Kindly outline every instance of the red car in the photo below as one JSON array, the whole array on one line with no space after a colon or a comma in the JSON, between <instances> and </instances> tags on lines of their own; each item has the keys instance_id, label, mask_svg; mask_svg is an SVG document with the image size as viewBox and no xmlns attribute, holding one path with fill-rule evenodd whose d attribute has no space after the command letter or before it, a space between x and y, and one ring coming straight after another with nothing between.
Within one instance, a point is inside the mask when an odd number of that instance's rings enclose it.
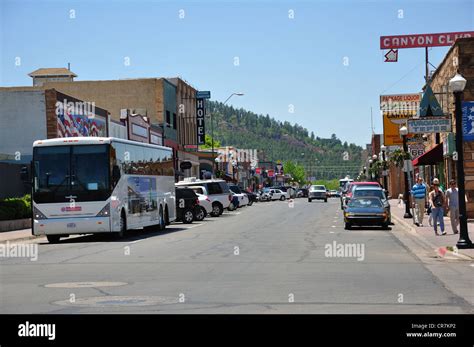
<instances>
[{"instance_id":1,"label":"red car","mask_svg":"<svg viewBox=\"0 0 474 347\"><path fill-rule=\"evenodd\" d=\"M341 209L343 209L345 205L349 202L352 197L353 192L356 186L358 187L363 186L374 186L381 187L380 183L376 182L368 181L366 182L352 182L349 184L347 189L345 193L341 195Z\"/></svg>"}]
</instances>

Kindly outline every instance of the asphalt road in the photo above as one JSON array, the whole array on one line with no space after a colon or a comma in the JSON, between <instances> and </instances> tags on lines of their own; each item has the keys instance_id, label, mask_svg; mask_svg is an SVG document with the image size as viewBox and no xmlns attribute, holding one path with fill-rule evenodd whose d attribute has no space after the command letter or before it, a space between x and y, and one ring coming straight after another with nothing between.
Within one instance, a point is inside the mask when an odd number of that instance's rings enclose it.
<instances>
[{"instance_id":1,"label":"asphalt road","mask_svg":"<svg viewBox=\"0 0 474 347\"><path fill-rule=\"evenodd\" d=\"M164 232L132 232L124 239L115 242L102 236L82 236L66 239L57 244L48 244L45 239L37 240L39 253L37 261L21 258L0 258L0 312L5 313L445 313L473 313L473 306L455 294L428 269L431 264L426 264L405 247L394 235L399 226L395 225L391 231L372 228L344 231L339 199L331 199L327 203L297 199L292 207L286 202L261 203L191 225L173 224ZM353 244L364 252L356 255L346 253L341 257L329 257L327 246Z\"/></svg>"}]
</instances>

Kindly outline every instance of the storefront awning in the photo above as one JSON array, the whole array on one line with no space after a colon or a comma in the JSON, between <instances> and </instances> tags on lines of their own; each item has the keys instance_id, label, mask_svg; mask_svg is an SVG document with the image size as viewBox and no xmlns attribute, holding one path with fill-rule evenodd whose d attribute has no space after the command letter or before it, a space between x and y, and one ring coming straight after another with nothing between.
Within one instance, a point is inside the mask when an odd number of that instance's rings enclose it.
<instances>
[{"instance_id":1,"label":"storefront awning","mask_svg":"<svg viewBox=\"0 0 474 347\"><path fill-rule=\"evenodd\" d=\"M425 165L433 165L435 164L443 161L443 145L444 144L440 143L422 155L414 159L413 160L412 162L414 166Z\"/></svg>"}]
</instances>

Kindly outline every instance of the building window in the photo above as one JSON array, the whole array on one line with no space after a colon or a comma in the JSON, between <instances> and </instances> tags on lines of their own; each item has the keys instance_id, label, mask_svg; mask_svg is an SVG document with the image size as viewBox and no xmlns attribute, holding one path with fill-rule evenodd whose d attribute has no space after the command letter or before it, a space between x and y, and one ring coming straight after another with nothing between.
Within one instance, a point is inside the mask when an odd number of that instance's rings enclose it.
<instances>
[{"instance_id":1,"label":"building window","mask_svg":"<svg viewBox=\"0 0 474 347\"><path fill-rule=\"evenodd\" d=\"M170 112L168 111L166 111L166 126L169 127L171 126Z\"/></svg>"},{"instance_id":2,"label":"building window","mask_svg":"<svg viewBox=\"0 0 474 347\"><path fill-rule=\"evenodd\" d=\"M176 113L173 113L173 129L177 130L175 129L177 129L177 124Z\"/></svg>"}]
</instances>

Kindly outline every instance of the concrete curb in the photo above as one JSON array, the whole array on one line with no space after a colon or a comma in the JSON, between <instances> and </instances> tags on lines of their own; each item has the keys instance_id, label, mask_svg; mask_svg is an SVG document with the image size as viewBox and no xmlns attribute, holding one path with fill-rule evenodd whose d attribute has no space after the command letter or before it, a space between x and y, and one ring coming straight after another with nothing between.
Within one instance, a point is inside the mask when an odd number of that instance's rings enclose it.
<instances>
[{"instance_id":1,"label":"concrete curb","mask_svg":"<svg viewBox=\"0 0 474 347\"><path fill-rule=\"evenodd\" d=\"M25 219L20 219L10 220L0 221L0 232L5 232L19 230L31 228L31 218L23 218Z\"/></svg>"},{"instance_id":2,"label":"concrete curb","mask_svg":"<svg viewBox=\"0 0 474 347\"><path fill-rule=\"evenodd\" d=\"M426 246L426 248L434 251L437 252L441 247L436 245L432 243L424 237L420 235L420 234L416 232L416 228L403 220L403 218L401 218L393 214L392 213L392 218L396 220L399 224L403 225L406 230L414 237L415 237L422 243ZM456 252L450 251L446 249L446 254L465 260L474 260L474 258L470 256L463 254L461 254L459 250L456 254Z\"/></svg>"},{"instance_id":3,"label":"concrete curb","mask_svg":"<svg viewBox=\"0 0 474 347\"><path fill-rule=\"evenodd\" d=\"M20 237L3 240L0 240L0 244L5 244L3 243L10 242L25 241L32 240L41 239L45 237L44 235L36 236L30 235L32 236L24 237Z\"/></svg>"}]
</instances>

